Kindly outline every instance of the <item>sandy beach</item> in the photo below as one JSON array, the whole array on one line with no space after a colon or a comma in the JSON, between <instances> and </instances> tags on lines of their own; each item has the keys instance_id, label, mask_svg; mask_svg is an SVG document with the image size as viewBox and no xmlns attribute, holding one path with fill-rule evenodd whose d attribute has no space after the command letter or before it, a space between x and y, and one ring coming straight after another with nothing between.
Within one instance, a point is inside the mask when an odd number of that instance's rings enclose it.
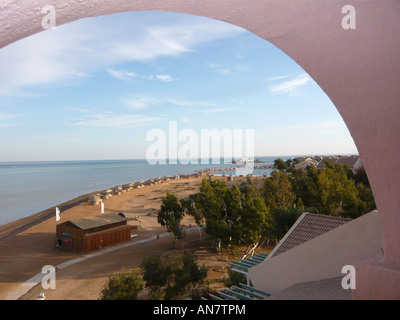
<instances>
[{"instance_id":1,"label":"sandy beach","mask_svg":"<svg viewBox=\"0 0 400 320\"><path fill-rule=\"evenodd\" d=\"M99 298L101 289L110 274L124 270L138 267L145 256L160 254L167 257L182 252L182 248L187 249L196 247L196 258L201 259L200 263L210 267L209 277L221 277L226 262L221 256L206 254L199 246L199 233L194 222L190 217L186 217L182 223L187 230L185 239L178 242L176 248L172 250L172 238L168 235L156 238L167 231L157 223L157 211L160 207L162 198L168 190L175 192L178 197L186 197L191 193L198 192L201 182L207 175L197 177L174 179L159 184L147 185L142 188L135 188L128 192L104 200L105 213L117 212L123 212L128 219L128 223L135 228L131 232L137 236L128 241L121 244L122 248L117 245L113 246L115 250L103 253L99 251L98 255L56 271L56 290L49 289L45 290L38 284L18 298L24 300L36 300L43 291L48 300L95 300ZM55 215L41 219L36 225L25 218L26 229L18 233L0 237L0 299L16 298L15 292L29 279L41 272L43 266L48 265L56 266L80 257L84 258L88 254L79 254L56 249L54 243L57 224L74 219L86 217L92 217L101 213L99 205L91 205L84 202L61 212L61 220L56 222ZM246 179L242 177L234 180L238 181ZM215 177L215 179L227 179L224 177ZM31 216L32 220L39 218L36 216Z\"/></svg>"}]
</instances>

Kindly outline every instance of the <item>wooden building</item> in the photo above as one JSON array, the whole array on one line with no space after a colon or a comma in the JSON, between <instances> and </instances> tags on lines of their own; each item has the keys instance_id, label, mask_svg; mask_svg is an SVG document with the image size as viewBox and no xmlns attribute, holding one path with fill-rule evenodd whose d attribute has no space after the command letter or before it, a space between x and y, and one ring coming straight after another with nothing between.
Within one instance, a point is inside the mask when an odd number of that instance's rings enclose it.
<instances>
[{"instance_id":1,"label":"wooden building","mask_svg":"<svg viewBox=\"0 0 400 320\"><path fill-rule=\"evenodd\" d=\"M78 252L87 252L100 249L106 246L129 240L131 239L131 228L127 223L126 217L121 213L109 213L107 214L103 214L90 218L85 218L67 221L57 225L56 230L57 234L56 239L56 246L66 250Z\"/></svg>"}]
</instances>

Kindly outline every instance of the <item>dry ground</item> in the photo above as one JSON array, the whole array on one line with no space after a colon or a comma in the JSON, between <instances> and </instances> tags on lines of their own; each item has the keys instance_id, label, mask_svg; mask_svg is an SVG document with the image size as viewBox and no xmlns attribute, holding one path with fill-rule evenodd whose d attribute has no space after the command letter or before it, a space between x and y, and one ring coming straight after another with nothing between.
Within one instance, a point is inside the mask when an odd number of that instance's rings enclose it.
<instances>
[{"instance_id":1,"label":"dry ground","mask_svg":"<svg viewBox=\"0 0 400 320\"><path fill-rule=\"evenodd\" d=\"M224 287L223 279L226 275L227 260L233 257L226 254L218 255L200 242L198 228L192 228L188 230L185 239L179 241L173 251L171 237L156 239L156 235L167 231L157 223L156 213L161 204L161 200L167 190L173 191L180 197L185 197L191 193L198 191L203 176L198 178L171 180L166 183L147 186L105 200L105 213L112 212L123 212L128 219L128 223L134 228L133 233L138 236L129 241L133 242L154 237L151 241L119 249L81 262L56 272L56 290L45 290L39 284L20 298L24 300L30 300L37 299L40 293L44 292L48 300L97 300L100 296L100 291L109 276L114 273L138 267L144 257L157 254L167 257L181 253L185 250L194 253L200 265L205 265L208 269L208 280L211 289ZM54 247L56 224L73 219L85 217L91 217L101 213L99 206L81 204L61 213L61 220L57 222L54 217L39 223L16 235L0 240L0 299L4 299L7 295L33 276L41 272L43 266L48 265L56 266L62 263L85 255L62 251ZM183 223L186 227L195 225L193 220L186 217ZM263 248L264 253L270 248Z\"/></svg>"}]
</instances>

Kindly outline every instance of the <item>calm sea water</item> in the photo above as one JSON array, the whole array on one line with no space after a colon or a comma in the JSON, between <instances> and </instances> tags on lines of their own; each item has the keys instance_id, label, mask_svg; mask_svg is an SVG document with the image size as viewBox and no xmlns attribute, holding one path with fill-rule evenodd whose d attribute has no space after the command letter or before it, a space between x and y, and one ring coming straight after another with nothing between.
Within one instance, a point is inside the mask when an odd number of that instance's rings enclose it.
<instances>
[{"instance_id":1,"label":"calm sea water","mask_svg":"<svg viewBox=\"0 0 400 320\"><path fill-rule=\"evenodd\" d=\"M0 162L0 225L26 217L84 194L113 187L119 185L158 177L173 176L177 174L189 174L211 168L232 168L232 164L211 164L184 164L151 165L145 160L106 160L102 161L83 161L29 162ZM263 163L255 165L271 164L276 157L259 158ZM253 175L263 175L266 170L256 171ZM222 174L230 174L233 172L227 171Z\"/></svg>"}]
</instances>

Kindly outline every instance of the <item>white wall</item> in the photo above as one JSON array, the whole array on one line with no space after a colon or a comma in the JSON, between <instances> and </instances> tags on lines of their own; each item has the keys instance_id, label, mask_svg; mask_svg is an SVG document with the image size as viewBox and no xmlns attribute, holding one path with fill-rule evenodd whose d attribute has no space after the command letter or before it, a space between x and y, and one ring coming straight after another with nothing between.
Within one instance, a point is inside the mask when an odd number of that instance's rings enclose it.
<instances>
[{"instance_id":1,"label":"white wall","mask_svg":"<svg viewBox=\"0 0 400 320\"><path fill-rule=\"evenodd\" d=\"M249 270L249 276L255 288L263 290L272 294L279 292L295 284L310 281L318 280L335 277L342 275L341 270L344 265L353 265L355 261L374 253L382 248L382 234L379 217L377 211L373 211L330 231L307 242L268 260L254 267Z\"/></svg>"}]
</instances>

